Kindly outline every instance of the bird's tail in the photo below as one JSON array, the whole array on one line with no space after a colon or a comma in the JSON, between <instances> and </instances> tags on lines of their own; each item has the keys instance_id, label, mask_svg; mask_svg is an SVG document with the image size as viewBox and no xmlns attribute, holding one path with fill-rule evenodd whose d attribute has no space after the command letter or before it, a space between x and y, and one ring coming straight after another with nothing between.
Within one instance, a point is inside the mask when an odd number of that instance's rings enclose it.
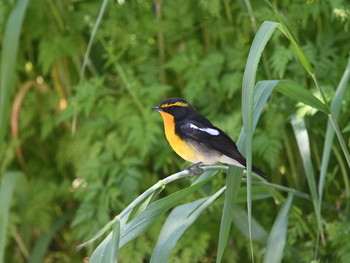
<instances>
[{"instance_id":1,"label":"bird's tail","mask_svg":"<svg viewBox=\"0 0 350 263\"><path fill-rule=\"evenodd\" d=\"M267 179L267 177L264 172L263 173L260 169L253 165L252 167L252 171L260 176L265 179Z\"/></svg>"}]
</instances>

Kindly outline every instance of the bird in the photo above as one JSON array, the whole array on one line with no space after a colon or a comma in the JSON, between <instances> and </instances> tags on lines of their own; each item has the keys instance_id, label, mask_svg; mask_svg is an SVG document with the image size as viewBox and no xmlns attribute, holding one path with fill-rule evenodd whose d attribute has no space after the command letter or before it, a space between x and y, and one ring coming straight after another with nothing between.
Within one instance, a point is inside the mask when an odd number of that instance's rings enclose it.
<instances>
[{"instance_id":1,"label":"bird","mask_svg":"<svg viewBox=\"0 0 350 263\"><path fill-rule=\"evenodd\" d=\"M215 126L206 118L197 112L193 106L185 100L181 98L170 98L165 100L158 106L151 108L152 110L157 111L161 114L163 121L166 138L173 149L177 154L185 160L195 164L187 168L197 167L198 169L200 164L211 165L219 162L243 168L246 168L246 160L238 150L234 141L225 133L220 129ZM266 174L253 165L251 171L266 179Z\"/></svg>"}]
</instances>

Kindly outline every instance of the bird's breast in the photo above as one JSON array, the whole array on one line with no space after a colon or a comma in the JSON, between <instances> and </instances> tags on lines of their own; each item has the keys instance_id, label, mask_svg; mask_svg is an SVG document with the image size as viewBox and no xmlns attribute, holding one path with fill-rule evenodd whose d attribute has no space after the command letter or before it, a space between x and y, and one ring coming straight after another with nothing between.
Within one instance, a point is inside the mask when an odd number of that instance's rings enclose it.
<instances>
[{"instance_id":1,"label":"bird's breast","mask_svg":"<svg viewBox=\"0 0 350 263\"><path fill-rule=\"evenodd\" d=\"M179 136L175 131L175 121L173 116L172 115L165 112L160 112L163 119L166 138L171 146L177 154L187 161L195 163L204 161L203 160L203 153L199 152L197 147L196 147L191 143L185 140L182 140Z\"/></svg>"}]
</instances>

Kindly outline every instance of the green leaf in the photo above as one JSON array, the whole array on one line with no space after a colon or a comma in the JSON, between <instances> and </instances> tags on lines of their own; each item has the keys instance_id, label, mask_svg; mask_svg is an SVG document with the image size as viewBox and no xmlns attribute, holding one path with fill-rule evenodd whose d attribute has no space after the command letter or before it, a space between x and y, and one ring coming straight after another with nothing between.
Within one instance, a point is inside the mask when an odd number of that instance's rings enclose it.
<instances>
[{"instance_id":1,"label":"green leaf","mask_svg":"<svg viewBox=\"0 0 350 263\"><path fill-rule=\"evenodd\" d=\"M146 207L144 210L128 223L120 229L120 236L119 249L128 242L135 238L148 228L149 226L169 209L177 204L204 184L214 176L218 172L205 172L202 176L197 179L198 182L194 183L190 186L155 202ZM111 251L110 251L113 247L113 237L111 232L100 244L95 250L89 262L92 263L101 263L108 258L112 257ZM123 217L115 221L124 221ZM125 213L125 217L129 217L129 213ZM203 177L204 179L200 179Z\"/></svg>"},{"instance_id":2,"label":"green leaf","mask_svg":"<svg viewBox=\"0 0 350 263\"><path fill-rule=\"evenodd\" d=\"M289 193L288 197L277 217L274 223L270 233L267 241L266 252L264 258L264 263L278 263L282 261L284 247L286 242L287 233L288 219L289 212L293 199L293 194Z\"/></svg>"},{"instance_id":3,"label":"green leaf","mask_svg":"<svg viewBox=\"0 0 350 263\"><path fill-rule=\"evenodd\" d=\"M210 197L206 197L187 204L182 205L175 208L168 217L163 226L162 230L159 235L158 239L157 244L152 254L151 262L168 262L169 257L171 252L180 238L191 225L195 222L202 212L222 194L226 187L223 187L213 195Z\"/></svg>"},{"instance_id":4,"label":"green leaf","mask_svg":"<svg viewBox=\"0 0 350 263\"><path fill-rule=\"evenodd\" d=\"M242 176L242 169L236 167L230 166L226 179L226 189L224 205L223 209L223 213L220 226L220 230L217 257L216 262L221 262L226 246L232 222L233 214L233 206L236 199L237 194L239 190ZM278 83L278 81L261 81L256 84L255 91L254 102L253 125L253 130L255 130L257 123L262 112L263 108L272 92L274 88ZM242 129L240 135L237 142L237 146L239 150L243 153L245 152L246 135L243 128Z\"/></svg>"},{"instance_id":5,"label":"green leaf","mask_svg":"<svg viewBox=\"0 0 350 263\"><path fill-rule=\"evenodd\" d=\"M252 202L251 198L252 194L252 174L251 176L252 168L252 148L253 126L253 116L254 94L255 81L258 64L260 60L263 51L267 43L272 35L278 24L273 22L265 21L261 26L258 31L254 38L253 42L250 49L244 73L242 87L242 107L243 123L247 139L246 148L246 158L247 162L246 166L247 170L247 201L248 219L250 242L251 251L252 255L254 254L253 249L251 228L252 206Z\"/></svg>"},{"instance_id":6,"label":"green leaf","mask_svg":"<svg viewBox=\"0 0 350 263\"><path fill-rule=\"evenodd\" d=\"M170 208L173 207L200 187L216 174L216 172L213 172L204 180L196 184L192 184L192 185L188 187L170 195L159 200L151 204L142 212L126 225L121 234L120 248L121 247L139 235ZM208 173L202 174L204 175Z\"/></svg>"},{"instance_id":7,"label":"green leaf","mask_svg":"<svg viewBox=\"0 0 350 263\"><path fill-rule=\"evenodd\" d=\"M8 224L8 220L11 201L14 188L19 177L23 174L19 172L5 172L2 177L2 182L0 190L0 208L1 206L0 213L0 263L3 263L4 261L6 241L6 237Z\"/></svg>"},{"instance_id":8,"label":"green leaf","mask_svg":"<svg viewBox=\"0 0 350 263\"><path fill-rule=\"evenodd\" d=\"M147 207L159 194L164 188L160 188L156 190L146 198L146 199L133 209L129 216L130 220L131 219L138 215L147 208Z\"/></svg>"},{"instance_id":9,"label":"green leaf","mask_svg":"<svg viewBox=\"0 0 350 263\"><path fill-rule=\"evenodd\" d=\"M235 204L234 209L233 213L232 211L233 217L233 223L241 233L245 235L247 237L249 237L249 231L247 222L248 222L247 212L239 206ZM253 216L252 219L252 237L253 241L255 241L261 244L265 245L267 241L268 235L267 231L264 228Z\"/></svg>"},{"instance_id":10,"label":"green leaf","mask_svg":"<svg viewBox=\"0 0 350 263\"><path fill-rule=\"evenodd\" d=\"M30 254L30 258L28 262L29 263L33 263L44 262L44 258L46 253L47 253L49 246L52 240L59 229L70 219L71 215L67 214L66 214L56 219L52 225L49 229L49 231L40 236L40 237L37 242L36 242L32 251Z\"/></svg>"},{"instance_id":11,"label":"green leaf","mask_svg":"<svg viewBox=\"0 0 350 263\"><path fill-rule=\"evenodd\" d=\"M299 102L301 102L327 114L329 113L326 105L323 103L309 91L293 81L289 80L281 80L275 88L277 91L286 96Z\"/></svg>"},{"instance_id":12,"label":"green leaf","mask_svg":"<svg viewBox=\"0 0 350 263\"><path fill-rule=\"evenodd\" d=\"M329 162L330 154L332 147L335 132L334 131L330 118L327 123L327 127L325 140L322 157L320 176L318 190L320 201L322 200L324 185ZM331 104L331 111L334 119L337 121L341 110L342 102L345 97L345 93L347 89L348 85L347 86L350 76L350 59L349 57L347 66L340 81ZM344 178L344 182L347 194L349 198L350 192L348 182L348 178Z\"/></svg>"},{"instance_id":13,"label":"green leaf","mask_svg":"<svg viewBox=\"0 0 350 263\"><path fill-rule=\"evenodd\" d=\"M168 262L171 252L179 239L185 232L195 221L206 208L211 204L222 194L226 187L223 187L213 195L210 197L206 197L187 204L182 205L177 207L171 212L163 226L160 234L158 238L157 244L152 254L151 261L149 262Z\"/></svg>"},{"instance_id":14,"label":"green leaf","mask_svg":"<svg viewBox=\"0 0 350 263\"><path fill-rule=\"evenodd\" d=\"M3 43L2 48L1 54L2 56L1 60L0 79L0 147L2 149L3 139L7 130L9 115L9 104L11 100L9 96L15 87L15 81L16 77L15 73L16 69L17 53L19 44L19 40L23 22L26 12L28 4L30 0L23 0L21 1L17 1L16 5L8 18L2 43Z\"/></svg>"},{"instance_id":15,"label":"green leaf","mask_svg":"<svg viewBox=\"0 0 350 263\"><path fill-rule=\"evenodd\" d=\"M218 250L217 254L216 262L221 262L226 246L232 222L233 213L232 213L236 197L241 185L242 175L242 169L233 166L229 166L229 169L226 178L226 185L227 189L226 189L224 205L222 215L220 227L220 231L218 243Z\"/></svg>"},{"instance_id":16,"label":"green leaf","mask_svg":"<svg viewBox=\"0 0 350 263\"><path fill-rule=\"evenodd\" d=\"M267 0L265 0L265 1L273 10L276 16L280 23L278 27L281 32L289 39L295 52L305 69L309 74L313 74L313 70L309 61L306 57L304 53L296 41L289 28L284 18L272 4Z\"/></svg>"},{"instance_id":17,"label":"green leaf","mask_svg":"<svg viewBox=\"0 0 350 263\"><path fill-rule=\"evenodd\" d=\"M119 261L117 259L119 250L120 232L120 220L116 220L113 226L113 230L94 251L89 261L89 263L115 263Z\"/></svg>"},{"instance_id":18,"label":"green leaf","mask_svg":"<svg viewBox=\"0 0 350 263\"><path fill-rule=\"evenodd\" d=\"M293 114L291 123L293 128L299 150L303 164L306 177L310 191L315 212L317 220L318 229L323 239L323 229L321 224L322 220L320 207L316 184L314 169L312 163L310 146L308 134L306 129L304 119L299 119Z\"/></svg>"}]
</instances>

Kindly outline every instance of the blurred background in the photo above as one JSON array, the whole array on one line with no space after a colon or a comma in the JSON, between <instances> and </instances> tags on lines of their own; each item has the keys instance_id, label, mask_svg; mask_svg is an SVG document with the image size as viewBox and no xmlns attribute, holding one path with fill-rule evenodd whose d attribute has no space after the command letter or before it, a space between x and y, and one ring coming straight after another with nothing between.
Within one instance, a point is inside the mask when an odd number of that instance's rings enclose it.
<instances>
[{"instance_id":1,"label":"blurred background","mask_svg":"<svg viewBox=\"0 0 350 263\"><path fill-rule=\"evenodd\" d=\"M107 1L106 10L97 29L85 67L82 63L102 5L102 1L71 0L23 1L5 0L0 2L1 74L0 170L2 177L21 172L15 184L5 236L5 262L87 262L94 246L77 251L76 246L89 239L142 192L160 179L183 169L189 165L172 151L165 138L160 114L149 110L168 97L183 97L195 106L197 110L236 140L242 127L241 102L242 77L250 46L256 32L264 20L277 21L271 9L264 1L256 0L187 0L169 1L163 0ZM273 92L258 123L253 142L253 162L268 175L269 181L307 192L307 185L294 134L290 124L290 116L295 113L304 116L309 134L314 168L319 173L327 120L327 116ZM332 98L346 66L349 52L350 3L345 0L276 0L272 2L286 19L292 31L312 65L328 100ZM321 250L322 262L341 262L350 256L350 236L342 233L350 230L349 215L348 170L337 139L335 139L325 187L325 199L332 208L323 212L328 243ZM215 262L215 257L223 198L211 207L185 235L176 247L171 262ZM316 87L294 54L289 42L281 33L276 31L263 54L256 79L292 79L318 96ZM291 214L284 262L308 262L313 256L316 230L312 204L296 198L294 210ZM119 262L147 262L156 242L159 228L164 221L160 221L144 234L121 249ZM239 229L233 228L224 262L249 262L249 241ZM278 210L272 198L263 198L253 203L253 214L261 225L269 230ZM349 148L350 91L342 101L342 112L338 123ZM185 181L179 181L166 187L162 195L167 195L189 184ZM211 182L212 186L225 184L225 176L219 175ZM259 249L264 246L257 241L253 244ZM246 209L243 197L241 207ZM244 186L241 195L245 197Z\"/></svg>"}]
</instances>

